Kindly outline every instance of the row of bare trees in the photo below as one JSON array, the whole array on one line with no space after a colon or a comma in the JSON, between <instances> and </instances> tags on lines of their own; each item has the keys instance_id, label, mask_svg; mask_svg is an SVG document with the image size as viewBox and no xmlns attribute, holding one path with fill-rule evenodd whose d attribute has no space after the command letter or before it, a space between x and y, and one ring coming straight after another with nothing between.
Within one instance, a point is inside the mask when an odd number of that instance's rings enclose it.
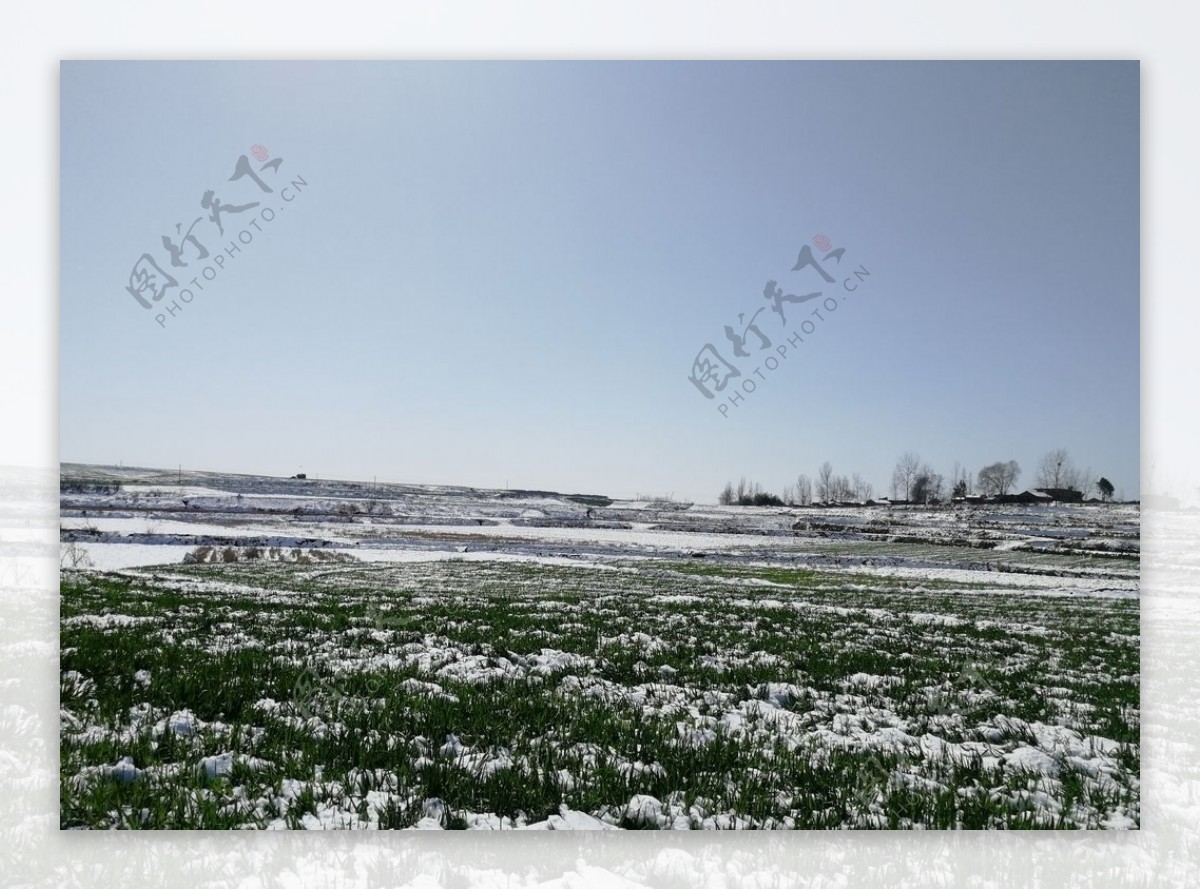
<instances>
[{"instance_id":1,"label":"row of bare trees","mask_svg":"<svg viewBox=\"0 0 1200 890\"><path fill-rule=\"evenodd\" d=\"M874 486L857 472L850 476L835 474L832 464L826 460L819 469L814 484L810 483L804 474L799 477L795 486L797 494L795 502L804 505L812 503L814 498L818 503L831 503L851 501L864 502L871 499L874 493ZM807 493L807 498L799 496Z\"/></svg>"},{"instance_id":2,"label":"row of bare trees","mask_svg":"<svg viewBox=\"0 0 1200 890\"><path fill-rule=\"evenodd\" d=\"M1039 463L1034 486L1039 489L1059 489L1079 492L1081 497L1086 498L1096 490L1105 501L1113 497L1113 485L1105 478L1096 479L1090 467L1082 468L1076 465L1065 448L1058 448L1047 453ZM994 462L983 467L975 474L956 461L949 483L949 492L952 497L965 497L978 494L988 496L1006 495L1014 492L1023 471L1016 460ZM947 487L945 478L936 472L915 453L907 452L899 458L893 472L892 485L893 498L915 503L936 503L944 499Z\"/></svg>"},{"instance_id":3,"label":"row of bare trees","mask_svg":"<svg viewBox=\"0 0 1200 890\"><path fill-rule=\"evenodd\" d=\"M937 504L952 498L1007 495L1016 491L1023 470L1016 460L999 461L983 466L976 474L956 461L948 478L935 470L916 453L907 451L897 460L891 479L891 500L920 504ZM768 492L759 485L742 478L736 486L728 482L718 498L721 504L796 506L852 502L865 503L874 497L874 486L859 474L836 474L831 463L825 460L814 478L802 473L793 484L784 486L781 497ZM1058 489L1076 491L1085 499L1095 492L1104 500L1111 500L1114 492L1113 484L1105 477L1095 478L1090 467L1081 468L1075 464L1066 449L1060 448L1049 452L1042 458L1037 469L1035 487L1041 489Z\"/></svg>"},{"instance_id":4,"label":"row of bare trees","mask_svg":"<svg viewBox=\"0 0 1200 890\"><path fill-rule=\"evenodd\" d=\"M735 488L731 482L727 482L719 497L719 503L725 505L760 506L783 506L785 502L779 496L766 491L758 482L747 482L746 478L742 477Z\"/></svg>"},{"instance_id":5,"label":"row of bare trees","mask_svg":"<svg viewBox=\"0 0 1200 890\"><path fill-rule=\"evenodd\" d=\"M1097 482L1094 478L1090 467L1080 468L1075 465L1066 449L1060 448L1048 452L1042 459L1039 465L1036 485L1041 488L1056 488L1080 491L1086 497Z\"/></svg>"},{"instance_id":6,"label":"row of bare trees","mask_svg":"<svg viewBox=\"0 0 1200 890\"><path fill-rule=\"evenodd\" d=\"M874 486L857 472L850 476L835 474L832 463L825 461L819 469L815 479L801 473L793 484L785 485L780 496L766 492L756 483L748 483L743 476L736 488L728 482L719 496L719 503L724 504L790 506L808 506L815 503L865 502L873 498Z\"/></svg>"}]
</instances>

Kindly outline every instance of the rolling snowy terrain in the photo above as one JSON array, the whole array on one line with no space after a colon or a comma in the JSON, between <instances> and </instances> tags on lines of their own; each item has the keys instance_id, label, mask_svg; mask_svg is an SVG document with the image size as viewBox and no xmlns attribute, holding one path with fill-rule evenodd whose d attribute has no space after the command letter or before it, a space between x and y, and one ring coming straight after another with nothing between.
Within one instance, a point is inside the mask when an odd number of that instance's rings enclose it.
<instances>
[{"instance_id":1,"label":"rolling snowy terrain","mask_svg":"<svg viewBox=\"0 0 1200 890\"><path fill-rule=\"evenodd\" d=\"M1139 511L1128 505L919 508L755 508L612 500L598 495L359 483L63 465L61 501L61 823L63 827L238 828L1137 828L1140 820Z\"/></svg>"}]
</instances>

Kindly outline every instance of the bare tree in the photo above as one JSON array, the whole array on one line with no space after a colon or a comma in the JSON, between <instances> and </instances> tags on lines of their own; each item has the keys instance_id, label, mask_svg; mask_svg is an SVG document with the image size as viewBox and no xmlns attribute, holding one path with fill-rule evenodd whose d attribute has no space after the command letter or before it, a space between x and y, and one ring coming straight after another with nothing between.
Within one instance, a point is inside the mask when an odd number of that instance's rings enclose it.
<instances>
[{"instance_id":1,"label":"bare tree","mask_svg":"<svg viewBox=\"0 0 1200 890\"><path fill-rule=\"evenodd\" d=\"M994 463L984 467L979 471L977 479L979 488L982 493L989 496L1001 493L1001 488L1000 479L1003 472L1001 463Z\"/></svg>"},{"instance_id":2,"label":"bare tree","mask_svg":"<svg viewBox=\"0 0 1200 890\"><path fill-rule=\"evenodd\" d=\"M922 504L927 504L930 497L930 478L928 474L919 470L912 480L910 496L908 499L911 503Z\"/></svg>"},{"instance_id":3,"label":"bare tree","mask_svg":"<svg viewBox=\"0 0 1200 890\"><path fill-rule=\"evenodd\" d=\"M730 505L734 503L734 490L731 482L727 482L719 496L719 503L722 505Z\"/></svg>"},{"instance_id":4,"label":"bare tree","mask_svg":"<svg viewBox=\"0 0 1200 890\"><path fill-rule=\"evenodd\" d=\"M79 546L76 542L72 541L63 547L60 552L60 568L87 568L92 567L93 563L85 548Z\"/></svg>"},{"instance_id":5,"label":"bare tree","mask_svg":"<svg viewBox=\"0 0 1200 890\"><path fill-rule=\"evenodd\" d=\"M829 461L825 461L820 467L817 478L816 491L818 501L827 503L833 500L835 495L834 486L834 477L832 465Z\"/></svg>"},{"instance_id":6,"label":"bare tree","mask_svg":"<svg viewBox=\"0 0 1200 890\"><path fill-rule=\"evenodd\" d=\"M1017 461L1011 460L1003 464L1003 471L1000 478L1002 488L1001 493L1005 494L1011 489L1015 489L1017 481L1021 474L1021 469Z\"/></svg>"},{"instance_id":7,"label":"bare tree","mask_svg":"<svg viewBox=\"0 0 1200 890\"><path fill-rule=\"evenodd\" d=\"M747 496L747 481L745 477L741 477L737 486L735 500L738 503L743 503Z\"/></svg>"},{"instance_id":8,"label":"bare tree","mask_svg":"<svg viewBox=\"0 0 1200 890\"><path fill-rule=\"evenodd\" d=\"M999 462L986 466L979 471L978 478L978 483L982 492L989 495L1006 495L1013 488L1021 472L1019 464L1011 460L1007 462Z\"/></svg>"},{"instance_id":9,"label":"bare tree","mask_svg":"<svg viewBox=\"0 0 1200 890\"><path fill-rule=\"evenodd\" d=\"M960 463L956 461L949 482L950 488L954 497L965 497L971 494L973 490L974 477L970 470Z\"/></svg>"},{"instance_id":10,"label":"bare tree","mask_svg":"<svg viewBox=\"0 0 1200 890\"><path fill-rule=\"evenodd\" d=\"M1096 483L1092 473L1091 467L1077 471L1068 486L1080 492L1082 497L1086 499L1088 497Z\"/></svg>"},{"instance_id":11,"label":"bare tree","mask_svg":"<svg viewBox=\"0 0 1200 890\"><path fill-rule=\"evenodd\" d=\"M850 479L844 475L837 475L834 480L835 500L839 502L851 501L854 497L854 490Z\"/></svg>"},{"instance_id":12,"label":"bare tree","mask_svg":"<svg viewBox=\"0 0 1200 890\"><path fill-rule=\"evenodd\" d=\"M1082 469L1076 466L1066 449L1060 448L1051 451L1044 455L1039 464L1036 487L1065 489L1077 491L1086 499L1094 484L1091 468Z\"/></svg>"},{"instance_id":13,"label":"bare tree","mask_svg":"<svg viewBox=\"0 0 1200 890\"><path fill-rule=\"evenodd\" d=\"M964 498L972 494L973 486L973 474L961 464L956 461L954 465L953 474L949 481L951 496L955 498Z\"/></svg>"},{"instance_id":14,"label":"bare tree","mask_svg":"<svg viewBox=\"0 0 1200 890\"><path fill-rule=\"evenodd\" d=\"M1044 455L1039 464L1036 481L1037 488L1068 488L1075 477L1076 471L1071 461L1068 451L1062 447L1051 451Z\"/></svg>"},{"instance_id":15,"label":"bare tree","mask_svg":"<svg viewBox=\"0 0 1200 890\"><path fill-rule=\"evenodd\" d=\"M805 474L800 474L797 479L796 484L796 495L797 503L803 506L807 506L812 503L813 489L812 480Z\"/></svg>"},{"instance_id":16,"label":"bare tree","mask_svg":"<svg viewBox=\"0 0 1200 890\"><path fill-rule=\"evenodd\" d=\"M853 496L855 500L865 503L873 497L874 490L872 485L859 474L855 473L852 480Z\"/></svg>"},{"instance_id":17,"label":"bare tree","mask_svg":"<svg viewBox=\"0 0 1200 890\"><path fill-rule=\"evenodd\" d=\"M921 465L920 456L912 452L906 452L898 460L893 473L892 485L893 497L899 499L901 492L905 501L909 501L912 483Z\"/></svg>"},{"instance_id":18,"label":"bare tree","mask_svg":"<svg viewBox=\"0 0 1200 890\"><path fill-rule=\"evenodd\" d=\"M944 478L938 474L927 464L923 464L917 471L912 482L912 501L916 503L928 504L942 502L944 495Z\"/></svg>"}]
</instances>

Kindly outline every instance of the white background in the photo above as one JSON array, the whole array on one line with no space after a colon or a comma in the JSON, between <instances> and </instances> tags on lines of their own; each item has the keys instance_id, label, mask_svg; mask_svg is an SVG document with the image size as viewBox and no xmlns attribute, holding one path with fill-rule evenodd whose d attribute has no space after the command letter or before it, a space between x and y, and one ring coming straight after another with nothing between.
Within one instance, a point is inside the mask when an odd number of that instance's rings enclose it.
<instances>
[{"instance_id":1,"label":"white background","mask_svg":"<svg viewBox=\"0 0 1200 890\"><path fill-rule=\"evenodd\" d=\"M1200 519L1183 513L1147 513L1144 526L1143 673L1143 830L1128 834L823 834L665 837L657 835L441 836L390 833L382 836L173 833L154 836L60 833L57 828L57 491L53 472L58 458L58 61L65 58L1131 58L1142 60L1143 206L1142 251L1142 491L1198 500L1196 389L1200 381L1196 318L1197 97L1200 93L1200 4L1091 2L905 3L526 2L522 3L207 2L7 4L0 25L0 156L4 160L0 229L4 282L0 323L0 468L0 494L0 543L28 539L0 551L0 884L133 886L258 885L759 885L1199 885L1200 870Z\"/></svg>"}]
</instances>

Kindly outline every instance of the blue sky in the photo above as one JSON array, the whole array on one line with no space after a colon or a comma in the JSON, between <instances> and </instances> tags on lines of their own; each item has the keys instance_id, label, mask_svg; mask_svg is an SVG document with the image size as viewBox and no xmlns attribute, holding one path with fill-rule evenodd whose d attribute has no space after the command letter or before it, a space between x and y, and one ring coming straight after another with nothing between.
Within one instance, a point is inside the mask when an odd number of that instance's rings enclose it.
<instances>
[{"instance_id":1,"label":"blue sky","mask_svg":"<svg viewBox=\"0 0 1200 890\"><path fill-rule=\"evenodd\" d=\"M1029 485L1041 454L1061 446L1131 498L1139 493L1139 74L1137 62L901 63L71 63L62 64L61 456L62 460L336 477L714 499L725 480L744 475L776 490L826 460L885 489L898 454L914 450L940 471L1016 458ZM688 381L694 356L708 342L733 360L723 327L755 312L772 349L746 358L730 392L808 316L813 304L789 305L787 330L761 295L768 278L795 294L823 287L813 270L791 272L800 248L820 233L845 250L830 292L846 298L726 417ZM164 328L124 290L135 262L146 251L181 284L162 298L166 305L245 228L253 236ZM173 270L160 238L206 214L199 201L209 188L225 203L260 205L223 218L225 237L204 217L194 230L211 257ZM283 163L260 174L272 193L231 177L237 159L259 143ZM871 272L852 296L840 291L841 271L862 266ZM245 225L266 207L276 218Z\"/></svg>"}]
</instances>

